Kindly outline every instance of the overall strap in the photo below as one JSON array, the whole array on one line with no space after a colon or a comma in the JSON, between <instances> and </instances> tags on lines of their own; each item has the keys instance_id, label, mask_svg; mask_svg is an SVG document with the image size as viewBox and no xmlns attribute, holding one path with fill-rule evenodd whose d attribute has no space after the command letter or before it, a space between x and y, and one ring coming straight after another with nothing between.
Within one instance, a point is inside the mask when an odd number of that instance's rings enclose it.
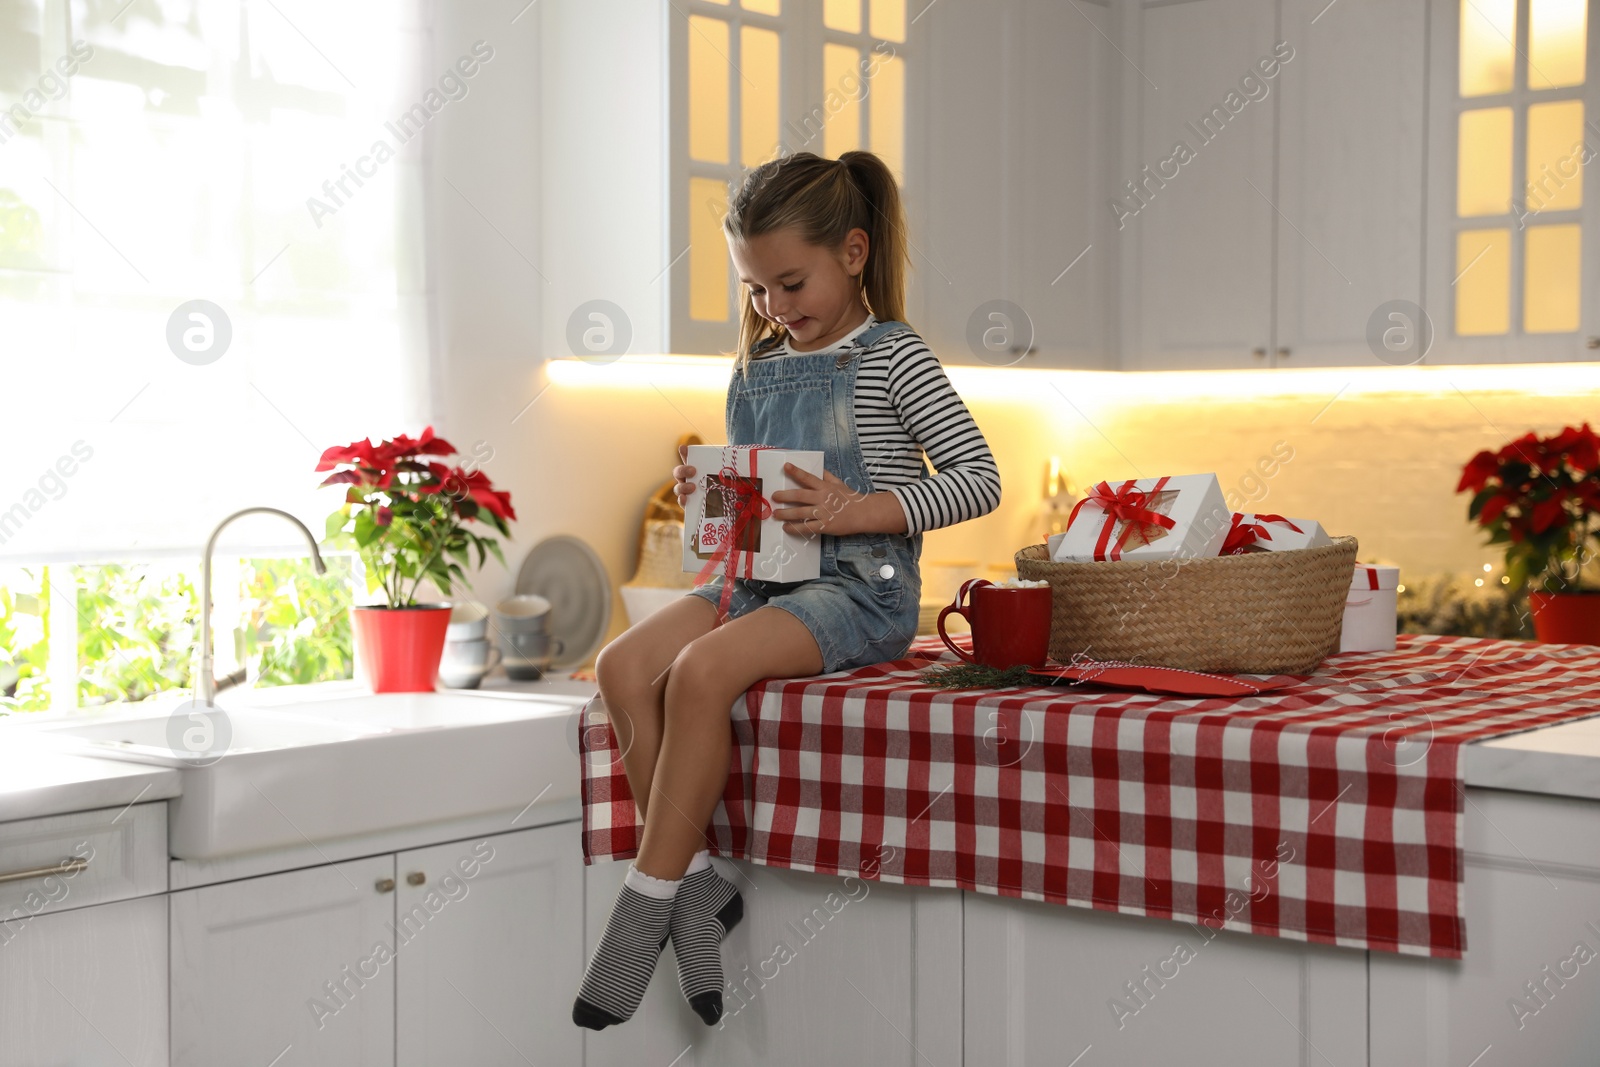
<instances>
[{"instance_id":1,"label":"overall strap","mask_svg":"<svg viewBox=\"0 0 1600 1067\"><path fill-rule=\"evenodd\" d=\"M910 327L906 323L895 320L888 320L877 323L856 337L853 342L854 346L865 348L870 348L884 337L898 333L910 331Z\"/></svg>"}]
</instances>

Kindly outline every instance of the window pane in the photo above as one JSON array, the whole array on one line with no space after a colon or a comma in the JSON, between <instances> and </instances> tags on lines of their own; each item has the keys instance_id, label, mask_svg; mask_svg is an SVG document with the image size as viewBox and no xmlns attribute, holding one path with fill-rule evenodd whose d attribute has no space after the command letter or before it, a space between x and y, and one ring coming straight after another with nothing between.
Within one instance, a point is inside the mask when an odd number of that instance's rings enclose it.
<instances>
[{"instance_id":1,"label":"window pane","mask_svg":"<svg viewBox=\"0 0 1600 1067\"><path fill-rule=\"evenodd\" d=\"M689 184L689 311L691 318L704 321L728 321L729 254L721 223L727 209L727 190L725 184L713 179L692 177Z\"/></svg>"},{"instance_id":2,"label":"window pane","mask_svg":"<svg viewBox=\"0 0 1600 1067\"><path fill-rule=\"evenodd\" d=\"M742 7L747 10L763 14L775 16L780 15L780 0L742 0Z\"/></svg>"},{"instance_id":3,"label":"window pane","mask_svg":"<svg viewBox=\"0 0 1600 1067\"><path fill-rule=\"evenodd\" d=\"M724 163L729 162L729 24L719 19L692 15L688 21L689 111L689 153L692 159Z\"/></svg>"},{"instance_id":4,"label":"window pane","mask_svg":"<svg viewBox=\"0 0 1600 1067\"><path fill-rule=\"evenodd\" d=\"M1509 107L1462 111L1459 122L1458 179L1458 216L1463 217L1509 213L1512 183L1512 111Z\"/></svg>"},{"instance_id":5,"label":"window pane","mask_svg":"<svg viewBox=\"0 0 1600 1067\"><path fill-rule=\"evenodd\" d=\"M779 35L775 32L746 26L741 29L741 52L740 67L744 76L741 86L741 157L744 166L755 166L773 157L779 146L779 103L780 69Z\"/></svg>"},{"instance_id":6,"label":"window pane","mask_svg":"<svg viewBox=\"0 0 1600 1067\"><path fill-rule=\"evenodd\" d=\"M1576 224L1529 227L1525 241L1524 330L1529 333L1576 332L1580 323L1580 227Z\"/></svg>"},{"instance_id":7,"label":"window pane","mask_svg":"<svg viewBox=\"0 0 1600 1067\"><path fill-rule=\"evenodd\" d=\"M1462 231L1457 237L1455 297L1456 305L1456 333L1461 336L1506 334L1509 328L1510 231L1506 229Z\"/></svg>"},{"instance_id":8,"label":"window pane","mask_svg":"<svg viewBox=\"0 0 1600 1067\"><path fill-rule=\"evenodd\" d=\"M861 116L860 97L862 86L857 48L829 43L824 49L825 110L828 117L824 131L823 155L836 159L841 153L861 148Z\"/></svg>"},{"instance_id":9,"label":"window pane","mask_svg":"<svg viewBox=\"0 0 1600 1067\"><path fill-rule=\"evenodd\" d=\"M1531 212L1577 208L1581 206L1584 106L1582 100L1569 100L1529 106L1528 111L1527 175L1526 208Z\"/></svg>"},{"instance_id":10,"label":"window pane","mask_svg":"<svg viewBox=\"0 0 1600 1067\"><path fill-rule=\"evenodd\" d=\"M859 33L861 29L861 0L824 0L824 23L826 27L850 33Z\"/></svg>"},{"instance_id":11,"label":"window pane","mask_svg":"<svg viewBox=\"0 0 1600 1067\"><path fill-rule=\"evenodd\" d=\"M880 156L890 168L898 182L904 183L905 70L903 60L895 57L880 60L869 84L869 113L872 150Z\"/></svg>"},{"instance_id":12,"label":"window pane","mask_svg":"<svg viewBox=\"0 0 1600 1067\"><path fill-rule=\"evenodd\" d=\"M869 31L872 36L882 39L899 42L905 40L906 30L906 7L905 0L871 0L871 9Z\"/></svg>"},{"instance_id":13,"label":"window pane","mask_svg":"<svg viewBox=\"0 0 1600 1067\"><path fill-rule=\"evenodd\" d=\"M1540 89L1583 84L1585 78L1586 19L1587 0L1531 0L1529 38L1529 88Z\"/></svg>"},{"instance_id":14,"label":"window pane","mask_svg":"<svg viewBox=\"0 0 1600 1067\"><path fill-rule=\"evenodd\" d=\"M1516 22L1516 0L1462 0L1460 7L1460 47L1459 62L1460 96L1467 97L1507 92L1513 89Z\"/></svg>"}]
</instances>

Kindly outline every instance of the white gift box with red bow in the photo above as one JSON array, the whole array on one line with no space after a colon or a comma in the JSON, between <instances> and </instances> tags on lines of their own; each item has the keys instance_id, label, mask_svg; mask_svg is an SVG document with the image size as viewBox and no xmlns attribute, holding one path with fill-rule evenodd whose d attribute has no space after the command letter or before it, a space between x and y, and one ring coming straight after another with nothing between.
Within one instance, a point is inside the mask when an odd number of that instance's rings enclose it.
<instances>
[{"instance_id":1,"label":"white gift box with red bow","mask_svg":"<svg viewBox=\"0 0 1600 1067\"><path fill-rule=\"evenodd\" d=\"M1357 563L1355 567L1343 615L1339 651L1389 651L1396 647L1399 568L1394 566Z\"/></svg>"},{"instance_id":2,"label":"white gift box with red bow","mask_svg":"<svg viewBox=\"0 0 1600 1067\"><path fill-rule=\"evenodd\" d=\"M1215 557L1227 536L1232 516L1217 478L1212 473L1097 483L1073 509L1065 532L1050 556L1054 561L1151 560Z\"/></svg>"},{"instance_id":3,"label":"white gift box with red bow","mask_svg":"<svg viewBox=\"0 0 1600 1067\"><path fill-rule=\"evenodd\" d=\"M820 577L821 536L787 533L782 520L771 516L771 512L796 505L772 500L774 492L805 488L784 471L787 463L822 478L825 454L819 450L794 450L763 446L689 445L685 463L695 468L695 490L684 499L683 571L699 573L712 566L706 581L728 572L727 556L733 555L734 576L777 582L792 582Z\"/></svg>"},{"instance_id":4,"label":"white gift box with red bow","mask_svg":"<svg viewBox=\"0 0 1600 1067\"><path fill-rule=\"evenodd\" d=\"M1305 519L1290 519L1279 515L1256 513L1234 513L1231 518L1230 530L1219 554L1238 554L1257 551L1279 551L1323 547L1333 542L1317 521Z\"/></svg>"}]
</instances>

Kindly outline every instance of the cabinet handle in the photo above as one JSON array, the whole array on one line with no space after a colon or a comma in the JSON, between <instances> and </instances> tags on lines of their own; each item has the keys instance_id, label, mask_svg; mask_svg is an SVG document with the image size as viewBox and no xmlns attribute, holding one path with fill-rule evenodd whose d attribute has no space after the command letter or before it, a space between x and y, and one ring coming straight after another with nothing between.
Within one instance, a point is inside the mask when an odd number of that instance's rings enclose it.
<instances>
[{"instance_id":1,"label":"cabinet handle","mask_svg":"<svg viewBox=\"0 0 1600 1067\"><path fill-rule=\"evenodd\" d=\"M28 880L46 877L52 874L61 874L74 873L88 868L89 860L81 858L71 858L52 865L0 874L0 883Z\"/></svg>"},{"instance_id":2,"label":"cabinet handle","mask_svg":"<svg viewBox=\"0 0 1600 1067\"><path fill-rule=\"evenodd\" d=\"M412 872L407 875L407 883L412 886L419 886L425 883L426 877L423 872Z\"/></svg>"},{"instance_id":3,"label":"cabinet handle","mask_svg":"<svg viewBox=\"0 0 1600 1067\"><path fill-rule=\"evenodd\" d=\"M1277 357L1281 359L1287 358L1291 355L1291 351L1289 347L1285 346L1277 348Z\"/></svg>"},{"instance_id":4,"label":"cabinet handle","mask_svg":"<svg viewBox=\"0 0 1600 1067\"><path fill-rule=\"evenodd\" d=\"M1586 341L1586 347L1590 349L1600 349L1600 336L1589 336Z\"/></svg>"},{"instance_id":5,"label":"cabinet handle","mask_svg":"<svg viewBox=\"0 0 1600 1067\"><path fill-rule=\"evenodd\" d=\"M395 881L391 878L385 878L379 880L375 883L375 887L378 893L387 893L392 891L395 887Z\"/></svg>"},{"instance_id":6,"label":"cabinet handle","mask_svg":"<svg viewBox=\"0 0 1600 1067\"><path fill-rule=\"evenodd\" d=\"M1256 347L1251 352L1252 356L1258 359L1266 359L1267 351L1265 347Z\"/></svg>"}]
</instances>

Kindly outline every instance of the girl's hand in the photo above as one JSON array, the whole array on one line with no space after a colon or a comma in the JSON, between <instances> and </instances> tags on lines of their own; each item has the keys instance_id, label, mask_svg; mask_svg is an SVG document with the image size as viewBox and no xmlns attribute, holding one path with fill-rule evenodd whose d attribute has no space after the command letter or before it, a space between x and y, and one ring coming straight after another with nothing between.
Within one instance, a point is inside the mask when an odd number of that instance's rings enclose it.
<instances>
[{"instance_id":1,"label":"girl's hand","mask_svg":"<svg viewBox=\"0 0 1600 1067\"><path fill-rule=\"evenodd\" d=\"M871 495L858 493L830 472L825 471L821 478L787 462L784 470L804 488L774 492L769 499L774 503L773 517L782 520L786 532L803 535L823 533L839 536L855 533L874 532Z\"/></svg>"},{"instance_id":2,"label":"girl's hand","mask_svg":"<svg viewBox=\"0 0 1600 1067\"><path fill-rule=\"evenodd\" d=\"M687 496L695 491L696 468L685 463L674 468L673 475L677 483L673 488L682 507ZM681 445L680 450L680 459L686 459L687 445Z\"/></svg>"}]
</instances>

